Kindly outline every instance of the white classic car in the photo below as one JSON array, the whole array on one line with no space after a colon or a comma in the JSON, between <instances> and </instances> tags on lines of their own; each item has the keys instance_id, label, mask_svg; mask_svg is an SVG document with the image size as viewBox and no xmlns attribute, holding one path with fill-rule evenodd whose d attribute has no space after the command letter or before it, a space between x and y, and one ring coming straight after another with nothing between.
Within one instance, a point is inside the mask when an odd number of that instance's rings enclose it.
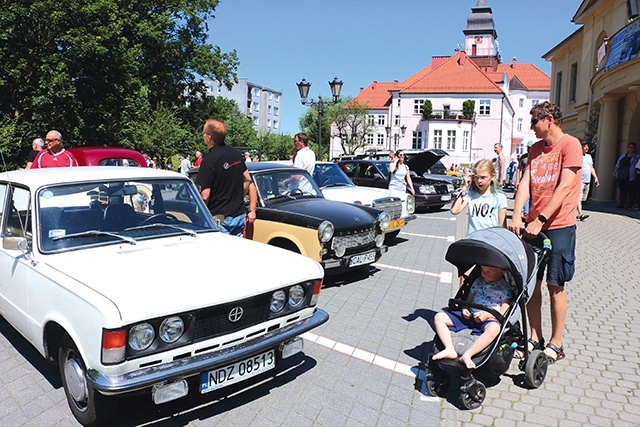
<instances>
[{"instance_id":1,"label":"white classic car","mask_svg":"<svg viewBox=\"0 0 640 427\"><path fill-rule=\"evenodd\" d=\"M376 188L356 186L342 170L338 164L331 162L316 162L313 177L320 188L325 198L329 200L338 201L372 207L379 210L386 211L390 216L390 222L385 233L386 239L393 239L398 235L402 227L408 222L415 219L415 200L413 196L405 192L380 189Z\"/></svg>"},{"instance_id":2,"label":"white classic car","mask_svg":"<svg viewBox=\"0 0 640 427\"><path fill-rule=\"evenodd\" d=\"M328 315L316 307L324 273L320 263L292 252L220 233L191 180L179 174L147 168L87 167L15 171L0 174L0 206L2 247L0 251L0 313L49 361L57 363L71 412L82 425L104 424L115 411L116 396L144 389L157 405L187 395L190 388L204 394L272 369L278 361L302 350L301 334L327 321ZM150 190L150 199L140 204L138 186ZM273 269L275 260L286 268Z\"/></svg>"}]
</instances>

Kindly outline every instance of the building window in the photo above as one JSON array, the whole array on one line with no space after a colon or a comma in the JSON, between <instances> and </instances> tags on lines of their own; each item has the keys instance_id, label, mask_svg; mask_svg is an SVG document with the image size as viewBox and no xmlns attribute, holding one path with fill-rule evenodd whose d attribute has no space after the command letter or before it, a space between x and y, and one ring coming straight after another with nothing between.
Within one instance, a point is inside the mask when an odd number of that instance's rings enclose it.
<instances>
[{"instance_id":1,"label":"building window","mask_svg":"<svg viewBox=\"0 0 640 427\"><path fill-rule=\"evenodd\" d=\"M268 95L268 99L271 100L273 100L273 93L270 92Z\"/></svg>"},{"instance_id":2,"label":"building window","mask_svg":"<svg viewBox=\"0 0 640 427\"><path fill-rule=\"evenodd\" d=\"M279 114L279 109L278 107L274 107L273 112L275 116L278 116Z\"/></svg>"},{"instance_id":3,"label":"building window","mask_svg":"<svg viewBox=\"0 0 640 427\"><path fill-rule=\"evenodd\" d=\"M448 130L447 133L447 151L453 151L455 150L456 140L456 131L454 130Z\"/></svg>"},{"instance_id":4,"label":"building window","mask_svg":"<svg viewBox=\"0 0 640 427\"><path fill-rule=\"evenodd\" d=\"M274 94L274 102L279 102L280 98L281 97L277 94Z\"/></svg>"},{"instance_id":5,"label":"building window","mask_svg":"<svg viewBox=\"0 0 640 427\"><path fill-rule=\"evenodd\" d=\"M253 96L257 96L256 97L260 95L260 89L255 87L252 90Z\"/></svg>"},{"instance_id":6,"label":"building window","mask_svg":"<svg viewBox=\"0 0 640 427\"><path fill-rule=\"evenodd\" d=\"M424 101L419 99L415 99L417 100L414 100L414 114L422 114L423 110L423 105Z\"/></svg>"},{"instance_id":7,"label":"building window","mask_svg":"<svg viewBox=\"0 0 640 427\"><path fill-rule=\"evenodd\" d=\"M385 135L383 134L377 134L377 145L384 145Z\"/></svg>"},{"instance_id":8,"label":"building window","mask_svg":"<svg viewBox=\"0 0 640 427\"><path fill-rule=\"evenodd\" d=\"M517 123L517 130L518 132L522 132L523 128L523 120L522 118L518 118Z\"/></svg>"},{"instance_id":9,"label":"building window","mask_svg":"<svg viewBox=\"0 0 640 427\"><path fill-rule=\"evenodd\" d=\"M490 109L491 101L489 100L480 100L479 105L479 115L488 116L490 115Z\"/></svg>"},{"instance_id":10,"label":"building window","mask_svg":"<svg viewBox=\"0 0 640 427\"><path fill-rule=\"evenodd\" d=\"M259 103L257 102L253 102L252 105L253 111L259 111Z\"/></svg>"},{"instance_id":11,"label":"building window","mask_svg":"<svg viewBox=\"0 0 640 427\"><path fill-rule=\"evenodd\" d=\"M272 114L272 107L270 104L268 107L268 114Z\"/></svg>"},{"instance_id":12,"label":"building window","mask_svg":"<svg viewBox=\"0 0 640 427\"><path fill-rule=\"evenodd\" d=\"M268 119L267 122L267 128L271 128L271 119Z\"/></svg>"},{"instance_id":13,"label":"building window","mask_svg":"<svg viewBox=\"0 0 640 427\"><path fill-rule=\"evenodd\" d=\"M537 100L532 100L532 104L531 102L532 108L539 103L539 100L535 99Z\"/></svg>"},{"instance_id":14,"label":"building window","mask_svg":"<svg viewBox=\"0 0 640 427\"><path fill-rule=\"evenodd\" d=\"M253 120L253 122L255 126L259 126L259 117L254 117Z\"/></svg>"},{"instance_id":15,"label":"building window","mask_svg":"<svg viewBox=\"0 0 640 427\"><path fill-rule=\"evenodd\" d=\"M571 74L570 89L570 93L569 102L575 102L576 100L577 87L578 73L578 67L577 63L575 63L571 65Z\"/></svg>"},{"instance_id":16,"label":"building window","mask_svg":"<svg viewBox=\"0 0 640 427\"><path fill-rule=\"evenodd\" d=\"M522 108L524 107L524 98L520 98L519 101L519 107Z\"/></svg>"},{"instance_id":17,"label":"building window","mask_svg":"<svg viewBox=\"0 0 640 427\"><path fill-rule=\"evenodd\" d=\"M368 125L370 126L374 126L375 124L375 120L373 115L369 115L368 118Z\"/></svg>"},{"instance_id":18,"label":"building window","mask_svg":"<svg viewBox=\"0 0 640 427\"><path fill-rule=\"evenodd\" d=\"M556 86L555 101L556 105L560 105L561 100L562 86L562 72L558 72L556 75Z\"/></svg>"},{"instance_id":19,"label":"building window","mask_svg":"<svg viewBox=\"0 0 640 427\"><path fill-rule=\"evenodd\" d=\"M422 131L413 131L412 148L415 149L421 149L422 147Z\"/></svg>"},{"instance_id":20,"label":"building window","mask_svg":"<svg viewBox=\"0 0 640 427\"><path fill-rule=\"evenodd\" d=\"M366 143L369 145L373 145L374 137L373 139L373 134L367 134L366 137Z\"/></svg>"},{"instance_id":21,"label":"building window","mask_svg":"<svg viewBox=\"0 0 640 427\"><path fill-rule=\"evenodd\" d=\"M384 115L378 115L377 118L377 124L383 126L386 124L386 116Z\"/></svg>"},{"instance_id":22,"label":"building window","mask_svg":"<svg viewBox=\"0 0 640 427\"><path fill-rule=\"evenodd\" d=\"M401 100L399 97L397 101L397 106L400 107L401 101Z\"/></svg>"},{"instance_id":23,"label":"building window","mask_svg":"<svg viewBox=\"0 0 640 427\"><path fill-rule=\"evenodd\" d=\"M395 126L399 126L400 124L400 116L398 115L396 115L394 120L394 124Z\"/></svg>"},{"instance_id":24,"label":"building window","mask_svg":"<svg viewBox=\"0 0 640 427\"><path fill-rule=\"evenodd\" d=\"M440 149L442 149L442 130L434 130L434 134L433 139L434 144L433 148Z\"/></svg>"},{"instance_id":25,"label":"building window","mask_svg":"<svg viewBox=\"0 0 640 427\"><path fill-rule=\"evenodd\" d=\"M274 120L273 123L273 128L276 129L278 128L278 121Z\"/></svg>"},{"instance_id":26,"label":"building window","mask_svg":"<svg viewBox=\"0 0 640 427\"><path fill-rule=\"evenodd\" d=\"M465 152L469 151L469 131L463 131L462 148L463 151Z\"/></svg>"}]
</instances>

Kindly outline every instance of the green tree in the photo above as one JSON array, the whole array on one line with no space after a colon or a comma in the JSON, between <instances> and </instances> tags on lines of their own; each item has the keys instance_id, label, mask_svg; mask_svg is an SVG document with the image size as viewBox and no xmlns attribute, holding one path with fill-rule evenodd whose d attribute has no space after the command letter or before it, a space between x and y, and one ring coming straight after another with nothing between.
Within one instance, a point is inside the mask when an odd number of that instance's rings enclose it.
<instances>
[{"instance_id":1,"label":"green tree","mask_svg":"<svg viewBox=\"0 0 640 427\"><path fill-rule=\"evenodd\" d=\"M358 149L366 146L366 136L372 132L373 126L369 118L369 106L356 100L351 102L334 114L333 119L336 136L339 136L341 146L344 154L354 154Z\"/></svg>"},{"instance_id":2,"label":"green tree","mask_svg":"<svg viewBox=\"0 0 640 427\"><path fill-rule=\"evenodd\" d=\"M256 145L251 146L260 156L260 160L285 160L290 158L294 144L293 141L293 136L289 135L277 135L270 133L257 137Z\"/></svg>"},{"instance_id":3,"label":"green tree","mask_svg":"<svg viewBox=\"0 0 640 427\"><path fill-rule=\"evenodd\" d=\"M198 76L215 79L230 87L235 80L238 61L235 51L224 53L217 47L207 43L207 19L212 17L219 0L70 0L63 2L55 0L23 0L3 3L0 15L0 115L16 119L8 138L23 143L53 128L60 130L68 146L87 145L121 145L137 147L137 126L166 116L166 111L194 99L203 89ZM24 154L23 149L4 154L19 164Z\"/></svg>"}]
</instances>

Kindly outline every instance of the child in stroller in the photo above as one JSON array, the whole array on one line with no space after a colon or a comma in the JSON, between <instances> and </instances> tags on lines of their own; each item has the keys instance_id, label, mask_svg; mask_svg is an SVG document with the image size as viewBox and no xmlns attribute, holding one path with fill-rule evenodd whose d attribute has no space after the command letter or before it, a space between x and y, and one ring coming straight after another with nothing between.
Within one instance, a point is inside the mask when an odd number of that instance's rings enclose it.
<instances>
[{"instance_id":1,"label":"child in stroller","mask_svg":"<svg viewBox=\"0 0 640 427\"><path fill-rule=\"evenodd\" d=\"M500 331L500 323L493 314L483 310L465 307L460 310L447 310L436 314L434 321L436 332L445 348L433 356L432 360L447 359L454 359L458 357L450 331L457 332L465 328L473 329L472 334L480 335L473 343L460 357L460 361L469 369L473 369L477 367L471 358L488 346L498 335ZM504 277L505 270L488 266L481 266L481 276L474 281L466 300L478 304L486 306L498 311L504 315L513 299L513 293L511 288Z\"/></svg>"},{"instance_id":2,"label":"child in stroller","mask_svg":"<svg viewBox=\"0 0 640 427\"><path fill-rule=\"evenodd\" d=\"M427 363L426 386L428 392L435 396L442 396L447 390L451 380L446 368L462 369L460 395L461 405L469 410L482 406L486 393L485 385L474 377L474 372L485 377L502 375L508 370L516 347L523 348L523 357L518 366L524 373L524 383L531 388L537 388L542 384L546 376L548 362L545 353L537 349L530 351L527 345L528 331L526 305L535 287L537 270L551 248L549 240L541 233L536 241L529 243L522 240L515 234L504 228L496 227L473 232L463 239L451 244L445 258L459 269L460 273L471 271L460 287L454 299L449 299L449 310L456 311L475 309L487 312L496 320L480 326L484 333L474 336L469 328L463 327L457 332L450 332L446 321L451 318L445 313L438 313L436 324L437 335L434 341L434 355L430 355ZM500 295L500 310L495 310L495 304L473 300L472 284L482 275L485 267L491 267L504 276L500 279L494 274L484 279L490 281L505 281L510 292ZM441 322L445 324L442 328L437 325ZM450 351L453 346L454 354Z\"/></svg>"}]
</instances>

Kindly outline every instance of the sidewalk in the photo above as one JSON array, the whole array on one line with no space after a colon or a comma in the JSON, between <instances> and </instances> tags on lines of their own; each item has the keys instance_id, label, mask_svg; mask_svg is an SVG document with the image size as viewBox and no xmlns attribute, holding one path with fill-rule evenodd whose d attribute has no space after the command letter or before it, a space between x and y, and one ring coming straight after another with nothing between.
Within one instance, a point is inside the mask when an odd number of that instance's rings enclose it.
<instances>
[{"instance_id":1,"label":"sidewalk","mask_svg":"<svg viewBox=\"0 0 640 427\"><path fill-rule=\"evenodd\" d=\"M567 286L568 307L567 324L563 342L567 358L550 366L545 381L538 390L528 390L523 385L523 375L514 361L509 372L501 377L499 384L488 387L486 400L481 408L471 411L460 410L453 402L442 401L440 426L480 425L485 426L617 426L640 426L640 326L636 320L640 307L640 260L638 249L640 238L640 212L620 209L613 205L587 204L583 208L590 216L586 221L577 223L577 260L575 277ZM549 305L548 292L543 284L543 327L546 334L550 334ZM458 221L456 237L461 238L466 232L466 220ZM513 201L508 193L509 207L508 217L512 214Z\"/></svg>"}]
</instances>

